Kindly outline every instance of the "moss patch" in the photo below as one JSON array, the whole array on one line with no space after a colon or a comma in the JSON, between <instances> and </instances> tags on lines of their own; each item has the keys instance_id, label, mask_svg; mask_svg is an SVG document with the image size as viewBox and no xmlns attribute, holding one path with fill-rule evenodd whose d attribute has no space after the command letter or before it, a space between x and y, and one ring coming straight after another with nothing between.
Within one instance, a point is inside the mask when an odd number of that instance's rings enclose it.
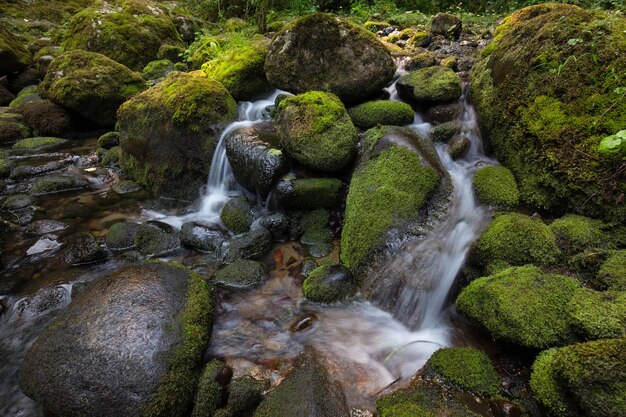
<instances>
[{"instance_id":1,"label":"moss patch","mask_svg":"<svg viewBox=\"0 0 626 417\"><path fill-rule=\"evenodd\" d=\"M283 207L288 210L312 210L321 208L326 209L330 209L338 204L339 194L342 184L340 180L332 178L303 178L305 179L281 180L276 187L276 194L279 201Z\"/></svg>"},{"instance_id":2,"label":"moss patch","mask_svg":"<svg viewBox=\"0 0 626 417\"><path fill-rule=\"evenodd\" d=\"M598 284L603 288L614 290L622 291L626 290L626 250L612 251L608 258L601 266L598 272L597 279Z\"/></svg>"},{"instance_id":3,"label":"moss patch","mask_svg":"<svg viewBox=\"0 0 626 417\"><path fill-rule=\"evenodd\" d=\"M609 291L603 292L583 288L578 290L570 301L568 308L571 323L573 327L584 339L589 340L612 338L621 338L626 336L626 293Z\"/></svg>"},{"instance_id":4,"label":"moss patch","mask_svg":"<svg viewBox=\"0 0 626 417\"><path fill-rule=\"evenodd\" d=\"M433 66L414 71L400 78L396 84L399 94L406 100L413 101L420 104L427 105L439 104L455 100L461 97L462 91L460 77L451 69L439 66Z\"/></svg>"},{"instance_id":5,"label":"moss patch","mask_svg":"<svg viewBox=\"0 0 626 417\"><path fill-rule=\"evenodd\" d=\"M246 197L239 197L237 198L233 198L227 201L220 213L220 219L229 229L236 233L242 233L248 231L253 220L252 209Z\"/></svg>"},{"instance_id":6,"label":"moss patch","mask_svg":"<svg viewBox=\"0 0 626 417\"><path fill-rule=\"evenodd\" d=\"M501 166L490 166L478 170L474 176L473 181L474 189L477 198L480 204L497 206L502 207L514 207L518 205L519 201L519 192L513 175L509 169Z\"/></svg>"},{"instance_id":7,"label":"moss patch","mask_svg":"<svg viewBox=\"0 0 626 417\"><path fill-rule=\"evenodd\" d=\"M247 288L255 286L261 283L267 276L265 268L260 262L249 260L239 259L217 271L214 276L214 280L221 284L232 287Z\"/></svg>"},{"instance_id":8,"label":"moss patch","mask_svg":"<svg viewBox=\"0 0 626 417\"><path fill-rule=\"evenodd\" d=\"M606 238L603 230L604 226L604 222L577 215L566 215L550 224L550 228L555 235L562 249L568 253L574 253L591 248L598 248L606 245Z\"/></svg>"},{"instance_id":9,"label":"moss patch","mask_svg":"<svg viewBox=\"0 0 626 417\"><path fill-rule=\"evenodd\" d=\"M58 147L67 143L68 143L68 140L60 138L50 137L35 137L21 140L15 143L12 147L12 149L21 150L41 150L53 148Z\"/></svg>"},{"instance_id":10,"label":"moss patch","mask_svg":"<svg viewBox=\"0 0 626 417\"><path fill-rule=\"evenodd\" d=\"M411 124L414 118L414 112L410 105L402 102L383 100L370 101L349 109L349 114L354 124L358 127L364 129L368 129L380 125L394 125L401 126Z\"/></svg>"},{"instance_id":11,"label":"moss patch","mask_svg":"<svg viewBox=\"0 0 626 417\"><path fill-rule=\"evenodd\" d=\"M343 267L336 265L330 265L326 266L321 266L311 271L305 280L302 288L304 296L308 299L312 301L324 303L330 303L342 300L352 295L357 291L356 282L352 279L352 275Z\"/></svg>"},{"instance_id":12,"label":"moss patch","mask_svg":"<svg viewBox=\"0 0 626 417\"><path fill-rule=\"evenodd\" d=\"M211 360L205 367L199 379L197 392L195 396L194 405L191 417L202 417L213 416L213 414L221 404L223 398L224 390L223 386L218 382L218 378L224 373L225 368L224 364L217 360Z\"/></svg>"}]
</instances>

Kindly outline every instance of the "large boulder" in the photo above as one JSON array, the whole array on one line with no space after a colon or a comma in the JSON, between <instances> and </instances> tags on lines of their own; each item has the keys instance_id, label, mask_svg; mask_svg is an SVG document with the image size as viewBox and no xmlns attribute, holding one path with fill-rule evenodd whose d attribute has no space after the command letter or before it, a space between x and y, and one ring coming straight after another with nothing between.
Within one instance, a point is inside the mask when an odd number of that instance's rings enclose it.
<instances>
[{"instance_id":1,"label":"large boulder","mask_svg":"<svg viewBox=\"0 0 626 417\"><path fill-rule=\"evenodd\" d=\"M156 59L160 48L162 44L183 45L174 25L168 16L167 12L158 4L149 0L99 0L90 7L85 8L71 18L64 36L62 46L67 50L81 49L100 53L136 71L140 71L150 62Z\"/></svg>"},{"instance_id":2,"label":"large boulder","mask_svg":"<svg viewBox=\"0 0 626 417\"><path fill-rule=\"evenodd\" d=\"M333 94L324 92L312 91L282 100L278 106L278 114L277 129L281 145L290 156L305 166L314 169L327 172L337 171L351 162L356 152L357 132L342 102Z\"/></svg>"},{"instance_id":3,"label":"large boulder","mask_svg":"<svg viewBox=\"0 0 626 417\"><path fill-rule=\"evenodd\" d=\"M31 53L21 45L20 41L3 25L0 29L0 76L6 75L26 68L31 64L32 58Z\"/></svg>"},{"instance_id":4,"label":"large boulder","mask_svg":"<svg viewBox=\"0 0 626 417\"><path fill-rule=\"evenodd\" d=\"M36 136L58 136L67 133L71 127L71 117L67 110L49 100L38 100L40 101L27 102L18 108L19 113L23 115L24 119L33 129Z\"/></svg>"},{"instance_id":5,"label":"large boulder","mask_svg":"<svg viewBox=\"0 0 626 417\"><path fill-rule=\"evenodd\" d=\"M121 104L132 96L145 88L145 84L140 74L135 72L103 55L96 53L78 50L65 53L53 60L43 81L40 85L40 90L42 97L47 98L56 103L73 111L87 119L101 125L114 125L116 118L116 111Z\"/></svg>"},{"instance_id":6,"label":"large boulder","mask_svg":"<svg viewBox=\"0 0 626 417\"><path fill-rule=\"evenodd\" d=\"M440 66L434 66L417 70L401 77L396 84L397 91L402 98L408 101L412 101L418 104L427 106L450 102L459 99L462 94L462 87L460 77L452 70L448 68Z\"/></svg>"},{"instance_id":7,"label":"large boulder","mask_svg":"<svg viewBox=\"0 0 626 417\"><path fill-rule=\"evenodd\" d=\"M274 39L270 47L265 66L267 77L271 84L281 89L296 93L317 90L329 91L340 97L343 101L352 102L363 100L377 93L392 80L395 70L395 65L387 49L377 40L375 35L345 20L330 14L315 13L297 20L281 31Z\"/></svg>"},{"instance_id":8,"label":"large boulder","mask_svg":"<svg viewBox=\"0 0 626 417\"><path fill-rule=\"evenodd\" d=\"M163 81L129 100L122 105L118 112L120 139L120 145L123 151L121 163L124 169L138 182L144 185L156 193L181 198L195 198L201 185L205 183L216 144L216 129L237 117L236 103L225 88L220 83L187 73L173 72Z\"/></svg>"},{"instance_id":9,"label":"large boulder","mask_svg":"<svg viewBox=\"0 0 626 417\"><path fill-rule=\"evenodd\" d=\"M620 99L624 85L624 80L613 76L615 69L626 67L626 18L604 12L558 3L548 3L525 8L506 18L496 31L494 41L482 52L482 57L472 69L471 96L476 106L484 133L489 139L500 162L512 170L518 182L522 201L532 206L558 213L565 211L618 222L626 220L626 207L623 203L626 177L621 160L598 153L598 145L603 138L615 134L626 126L626 100Z\"/></svg>"},{"instance_id":10,"label":"large boulder","mask_svg":"<svg viewBox=\"0 0 626 417\"><path fill-rule=\"evenodd\" d=\"M193 397L200 369L200 362L210 336L212 313L211 290L199 276L180 266L155 262L126 268L92 282L84 289L38 339L27 354L19 376L21 389L55 415L71 417L94 416L183 416L188 410Z\"/></svg>"}]
</instances>

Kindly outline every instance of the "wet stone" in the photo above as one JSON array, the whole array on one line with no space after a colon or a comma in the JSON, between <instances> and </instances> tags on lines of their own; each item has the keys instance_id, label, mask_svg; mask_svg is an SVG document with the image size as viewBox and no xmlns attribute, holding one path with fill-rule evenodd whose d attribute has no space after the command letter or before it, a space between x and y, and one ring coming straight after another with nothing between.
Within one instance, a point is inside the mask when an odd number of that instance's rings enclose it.
<instances>
[{"instance_id":1,"label":"wet stone","mask_svg":"<svg viewBox=\"0 0 626 417\"><path fill-rule=\"evenodd\" d=\"M36 199L30 195L22 194L15 194L17 195L12 195L5 198L0 207L4 211L11 211L24 209L36 203Z\"/></svg>"},{"instance_id":2,"label":"wet stone","mask_svg":"<svg viewBox=\"0 0 626 417\"><path fill-rule=\"evenodd\" d=\"M64 169L65 168L72 163L72 159L68 158L60 161L53 161L37 166L32 166L24 165L18 166L13 169L10 174L10 178L15 180L19 180L28 178Z\"/></svg>"},{"instance_id":3,"label":"wet stone","mask_svg":"<svg viewBox=\"0 0 626 417\"><path fill-rule=\"evenodd\" d=\"M135 240L140 226L138 223L130 222L120 222L111 226L107 234L106 243L108 248L114 251L122 251L131 249L135 247Z\"/></svg>"},{"instance_id":4,"label":"wet stone","mask_svg":"<svg viewBox=\"0 0 626 417\"><path fill-rule=\"evenodd\" d=\"M447 146L447 150L451 157L455 160L461 158L466 154L469 149L471 145L469 138L463 135L458 135L451 139Z\"/></svg>"},{"instance_id":5,"label":"wet stone","mask_svg":"<svg viewBox=\"0 0 626 417\"><path fill-rule=\"evenodd\" d=\"M184 223L181 229L180 234L181 244L186 247L193 249L218 255L221 251L222 245L228 236L228 232L219 226L213 225L209 226L194 222Z\"/></svg>"},{"instance_id":6,"label":"wet stone","mask_svg":"<svg viewBox=\"0 0 626 417\"><path fill-rule=\"evenodd\" d=\"M63 250L62 257L65 262L71 265L77 265L93 263L101 261L107 258L107 254L98 244L95 239L91 234L86 233L78 236L67 248Z\"/></svg>"},{"instance_id":7,"label":"wet stone","mask_svg":"<svg viewBox=\"0 0 626 417\"><path fill-rule=\"evenodd\" d=\"M251 227L252 229L259 228L263 228L269 231L272 236L273 240L286 240L289 234L289 230L290 224L289 217L283 213L275 213L273 214L264 216L258 219L253 223Z\"/></svg>"},{"instance_id":8,"label":"wet stone","mask_svg":"<svg viewBox=\"0 0 626 417\"><path fill-rule=\"evenodd\" d=\"M91 184L90 181L83 177L76 175L71 175L51 175L35 180L31 188L31 193L35 195L56 193L79 190L90 188Z\"/></svg>"},{"instance_id":9,"label":"wet stone","mask_svg":"<svg viewBox=\"0 0 626 417\"><path fill-rule=\"evenodd\" d=\"M215 282L227 287L242 288L252 288L262 283L268 276L264 266L260 262L249 260L240 259L222 268L215 273L214 278Z\"/></svg>"},{"instance_id":10,"label":"wet stone","mask_svg":"<svg viewBox=\"0 0 626 417\"><path fill-rule=\"evenodd\" d=\"M180 248L180 242L179 233L171 226L165 223L156 221L151 221L140 225L134 243L138 251L144 255L157 256L168 253Z\"/></svg>"},{"instance_id":11,"label":"wet stone","mask_svg":"<svg viewBox=\"0 0 626 417\"><path fill-rule=\"evenodd\" d=\"M69 227L68 225L60 221L52 220L39 220L32 223L25 229L25 233L30 236L36 236L43 235L56 232L61 231Z\"/></svg>"},{"instance_id":12,"label":"wet stone","mask_svg":"<svg viewBox=\"0 0 626 417\"><path fill-rule=\"evenodd\" d=\"M427 109L424 114L427 119L433 122L445 123L446 122L452 121L457 118L461 114L463 109L461 104L457 102L453 102L451 103L443 104L434 106Z\"/></svg>"},{"instance_id":13,"label":"wet stone","mask_svg":"<svg viewBox=\"0 0 626 417\"><path fill-rule=\"evenodd\" d=\"M260 257L270 252L272 243L271 234L265 229L259 228L243 234L237 235L229 240L225 259L230 260L256 258Z\"/></svg>"},{"instance_id":14,"label":"wet stone","mask_svg":"<svg viewBox=\"0 0 626 417\"><path fill-rule=\"evenodd\" d=\"M142 186L133 181L128 180L124 180L117 183L112 187L113 191L119 194L128 194L138 192L142 190Z\"/></svg>"}]
</instances>

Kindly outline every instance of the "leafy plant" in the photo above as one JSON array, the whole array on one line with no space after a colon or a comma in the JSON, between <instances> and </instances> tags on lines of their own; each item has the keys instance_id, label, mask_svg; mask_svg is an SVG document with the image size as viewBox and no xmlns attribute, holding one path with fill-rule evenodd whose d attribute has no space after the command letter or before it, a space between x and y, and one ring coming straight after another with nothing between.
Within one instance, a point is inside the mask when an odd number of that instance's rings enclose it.
<instances>
[{"instance_id":1,"label":"leafy plant","mask_svg":"<svg viewBox=\"0 0 626 417\"><path fill-rule=\"evenodd\" d=\"M598 147L598 151L601 155L620 158L626 161L626 130L622 130L613 135L604 138L600 143Z\"/></svg>"}]
</instances>

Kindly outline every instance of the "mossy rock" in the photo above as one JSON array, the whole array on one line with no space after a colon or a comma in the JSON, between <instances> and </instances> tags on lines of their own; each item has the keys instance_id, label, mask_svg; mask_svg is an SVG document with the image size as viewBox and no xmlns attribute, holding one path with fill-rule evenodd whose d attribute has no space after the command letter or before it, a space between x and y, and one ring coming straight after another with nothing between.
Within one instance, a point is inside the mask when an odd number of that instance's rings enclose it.
<instances>
[{"instance_id":1,"label":"mossy rock","mask_svg":"<svg viewBox=\"0 0 626 417\"><path fill-rule=\"evenodd\" d=\"M30 193L36 195L57 193L82 190L92 187L90 181L83 177L76 175L65 174L63 175L49 175L35 180L31 186Z\"/></svg>"},{"instance_id":2,"label":"mossy rock","mask_svg":"<svg viewBox=\"0 0 626 417\"><path fill-rule=\"evenodd\" d=\"M108 132L99 137L98 142L98 146L105 149L110 149L114 147L119 146L119 132Z\"/></svg>"},{"instance_id":3,"label":"mossy rock","mask_svg":"<svg viewBox=\"0 0 626 417\"><path fill-rule=\"evenodd\" d=\"M201 68L203 64L216 58L230 50L242 45L247 45L249 41L245 36L237 33L222 33L215 35L203 35L190 44L187 50L187 62L191 70L197 70Z\"/></svg>"},{"instance_id":4,"label":"mossy rock","mask_svg":"<svg viewBox=\"0 0 626 417\"><path fill-rule=\"evenodd\" d=\"M405 103L401 102L385 100L378 100L376 101L370 101L349 109L348 112L355 126L363 129L367 129L381 125L390 125L401 126L410 124L413 122L415 114L411 106Z\"/></svg>"},{"instance_id":5,"label":"mossy rock","mask_svg":"<svg viewBox=\"0 0 626 417\"><path fill-rule=\"evenodd\" d=\"M596 278L597 283L603 288L611 290L626 291L626 250L619 250L617 251L612 251L606 261L601 265Z\"/></svg>"},{"instance_id":6,"label":"mossy rock","mask_svg":"<svg viewBox=\"0 0 626 417\"><path fill-rule=\"evenodd\" d=\"M487 277L483 277L473 281L461 292L456 301L456 306L460 312L485 326L495 338L503 340L525 347L538 349L566 344L576 339L569 325L568 314L568 304L581 285L575 279L561 275L546 273L537 267L530 266L513 267Z\"/></svg>"},{"instance_id":7,"label":"mossy rock","mask_svg":"<svg viewBox=\"0 0 626 417\"><path fill-rule=\"evenodd\" d=\"M353 295L357 289L357 284L349 270L339 265L332 265L328 266L321 266L311 271L308 275L303 284L302 289L304 296L309 300L322 303L330 303L343 300Z\"/></svg>"},{"instance_id":8,"label":"mossy rock","mask_svg":"<svg viewBox=\"0 0 626 417\"><path fill-rule=\"evenodd\" d=\"M573 215L569 214L552 222L549 226L557 238L560 246L564 252L572 254L591 248L599 248L607 245L606 233L601 229L605 228L604 222L577 215Z\"/></svg>"},{"instance_id":9,"label":"mossy rock","mask_svg":"<svg viewBox=\"0 0 626 417\"><path fill-rule=\"evenodd\" d=\"M158 195L164 195L186 199L196 198L200 186L205 183L210 167L210 163L216 144L215 130L237 117L236 103L222 85L207 78L173 71L166 79L124 103L118 110L120 142L122 153L120 162L125 171L136 181Z\"/></svg>"},{"instance_id":10,"label":"mossy rock","mask_svg":"<svg viewBox=\"0 0 626 417\"><path fill-rule=\"evenodd\" d=\"M40 101L41 99L37 85L31 85L23 88L17 95L14 100L9 103L9 107L14 108L18 108L27 103Z\"/></svg>"},{"instance_id":11,"label":"mossy rock","mask_svg":"<svg viewBox=\"0 0 626 417\"><path fill-rule=\"evenodd\" d=\"M239 197L235 198L232 198L226 202L220 213L220 219L229 229L236 233L242 233L250 230L250 227L254 218L252 212L252 208L246 197Z\"/></svg>"},{"instance_id":12,"label":"mossy rock","mask_svg":"<svg viewBox=\"0 0 626 417\"><path fill-rule=\"evenodd\" d=\"M193 410L190 417L202 417L213 416L213 414L221 404L225 395L225 386L228 381L229 374L232 373L222 362L214 359L207 363L200 376L198 384L198 388L195 395Z\"/></svg>"},{"instance_id":13,"label":"mossy rock","mask_svg":"<svg viewBox=\"0 0 626 417\"><path fill-rule=\"evenodd\" d=\"M0 30L0 76L11 74L11 73L25 69L32 63L32 57L29 51L22 44L19 39L10 32L3 24Z\"/></svg>"},{"instance_id":14,"label":"mossy rock","mask_svg":"<svg viewBox=\"0 0 626 417\"><path fill-rule=\"evenodd\" d=\"M530 385L537 400L542 404L556 417L576 417L582 415L593 417L614 417L623 416L626 412L626 403L624 399L624 389L626 385L626 339L608 339L582 343L542 352L534 363L530 381Z\"/></svg>"},{"instance_id":15,"label":"mossy rock","mask_svg":"<svg viewBox=\"0 0 626 417\"><path fill-rule=\"evenodd\" d=\"M114 184L111 189L118 194L122 195L127 194L136 193L143 190L143 187L135 182L130 180L123 180Z\"/></svg>"},{"instance_id":16,"label":"mossy rock","mask_svg":"<svg viewBox=\"0 0 626 417\"><path fill-rule=\"evenodd\" d=\"M457 385L462 389L478 395L489 397L498 394L500 387L500 378L498 374L486 354L481 351L471 347L451 347L437 350L429 359L424 367L435 372L451 383Z\"/></svg>"},{"instance_id":17,"label":"mossy rock","mask_svg":"<svg viewBox=\"0 0 626 417\"><path fill-rule=\"evenodd\" d=\"M106 237L106 243L108 248L114 251L123 251L135 248L135 239L139 230L140 224L132 222L122 222L114 224L110 227Z\"/></svg>"},{"instance_id":18,"label":"mossy rock","mask_svg":"<svg viewBox=\"0 0 626 417\"><path fill-rule=\"evenodd\" d=\"M268 276L264 265L259 262L251 260L239 259L234 262L222 268L215 273L214 277L214 281L227 287L244 288L251 288L257 286L263 282Z\"/></svg>"},{"instance_id":19,"label":"mossy rock","mask_svg":"<svg viewBox=\"0 0 626 417\"><path fill-rule=\"evenodd\" d=\"M381 30L391 26L391 24L385 21L366 21L363 25L364 28L369 31L375 33Z\"/></svg>"},{"instance_id":20,"label":"mossy rock","mask_svg":"<svg viewBox=\"0 0 626 417\"><path fill-rule=\"evenodd\" d=\"M478 113L484 135L489 137L499 161L512 170L518 182L522 201L532 206L558 213L569 212L620 223L626 218L626 206L621 203L626 175L619 167L622 162L598 153L596 148L603 138L615 134L626 126L626 101L618 99L624 80L613 76L615 68L626 68L626 18L601 11L556 3L547 3L525 8L506 18L496 30L494 41L482 52L482 57L472 68L471 95Z\"/></svg>"},{"instance_id":21,"label":"mossy rock","mask_svg":"<svg viewBox=\"0 0 626 417\"><path fill-rule=\"evenodd\" d=\"M12 169L15 168L16 164L13 160L6 158L0 158L0 178L4 178L8 177Z\"/></svg>"},{"instance_id":22,"label":"mossy rock","mask_svg":"<svg viewBox=\"0 0 626 417\"><path fill-rule=\"evenodd\" d=\"M413 71L425 68L432 67L436 65L436 55L431 52L423 52L413 56L406 62L405 67L408 71Z\"/></svg>"},{"instance_id":23,"label":"mossy rock","mask_svg":"<svg viewBox=\"0 0 626 417\"><path fill-rule=\"evenodd\" d=\"M4 211L11 211L20 210L28 207L36 203L36 199L30 195L24 194L15 194L6 197L2 200L2 204L0 205L0 209Z\"/></svg>"},{"instance_id":24,"label":"mossy rock","mask_svg":"<svg viewBox=\"0 0 626 417\"><path fill-rule=\"evenodd\" d=\"M122 103L145 88L145 84L140 74L133 72L124 66L103 55L91 52L77 50L65 53L54 60L50 65L46 76L40 86L42 97L47 98L58 104L71 110L87 119L104 126L113 125L116 119L116 111Z\"/></svg>"},{"instance_id":25,"label":"mossy rock","mask_svg":"<svg viewBox=\"0 0 626 417\"><path fill-rule=\"evenodd\" d=\"M22 115L11 113L0 114L0 143L4 144L5 143L17 141L30 137L32 134L32 129L24 121Z\"/></svg>"},{"instance_id":26,"label":"mossy rock","mask_svg":"<svg viewBox=\"0 0 626 417\"><path fill-rule=\"evenodd\" d=\"M225 50L215 58L203 64L202 69L208 78L221 82L236 100L253 100L271 89L265 74L264 65L270 42L268 38L258 37L241 45Z\"/></svg>"},{"instance_id":27,"label":"mossy rock","mask_svg":"<svg viewBox=\"0 0 626 417\"><path fill-rule=\"evenodd\" d=\"M414 36L420 32L416 29L410 27L397 31L393 32L387 36L383 38L383 41L391 43L397 43L400 41L406 41Z\"/></svg>"},{"instance_id":28,"label":"mossy rock","mask_svg":"<svg viewBox=\"0 0 626 417\"><path fill-rule=\"evenodd\" d=\"M277 130L281 145L289 155L302 164L310 168L327 172L337 171L351 162L356 152L357 132L342 102L334 95L330 93L312 91L282 100L278 106L278 113Z\"/></svg>"},{"instance_id":29,"label":"mossy rock","mask_svg":"<svg viewBox=\"0 0 626 417\"><path fill-rule=\"evenodd\" d=\"M283 178L275 187L275 195L278 201L284 209L291 210L303 210L330 209L335 207L339 201L339 194L342 184L340 180L333 178L307 178L299 179Z\"/></svg>"},{"instance_id":30,"label":"mossy rock","mask_svg":"<svg viewBox=\"0 0 626 417\"><path fill-rule=\"evenodd\" d=\"M330 213L326 210L319 209L307 213L302 216L299 226L302 231L299 241L306 246L310 255L317 258L331 254L333 248L332 239L332 233L328 226L330 219Z\"/></svg>"},{"instance_id":31,"label":"mossy rock","mask_svg":"<svg viewBox=\"0 0 626 417\"><path fill-rule=\"evenodd\" d=\"M458 68L458 58L455 56L449 56L441 60L440 65L451 69L456 72Z\"/></svg>"},{"instance_id":32,"label":"mossy rock","mask_svg":"<svg viewBox=\"0 0 626 417\"><path fill-rule=\"evenodd\" d=\"M503 260L512 265L520 265L531 264L544 265L554 263L558 260L560 253L554 234L541 220L517 213L498 214L474 245L473 250L474 260L480 265L485 266L496 260Z\"/></svg>"},{"instance_id":33,"label":"mossy rock","mask_svg":"<svg viewBox=\"0 0 626 417\"><path fill-rule=\"evenodd\" d=\"M273 40L265 64L267 78L273 86L294 93L302 93L308 91L328 91L334 93L344 102L356 102L361 101L379 92L392 80L395 70L395 65L387 49L379 42L374 34L335 15L319 13L313 13L296 20L283 29Z\"/></svg>"},{"instance_id":34,"label":"mossy rock","mask_svg":"<svg viewBox=\"0 0 626 417\"><path fill-rule=\"evenodd\" d=\"M613 338L622 338L626 336L626 292L609 291L601 292L585 288L581 288L574 295L569 304L568 309L571 325L581 336L584 340L591 340Z\"/></svg>"},{"instance_id":35,"label":"mossy rock","mask_svg":"<svg viewBox=\"0 0 626 417\"><path fill-rule=\"evenodd\" d=\"M161 59L159 60L151 61L143 68L142 75L145 80L156 81L164 79L168 74L174 70L174 63L167 59Z\"/></svg>"},{"instance_id":36,"label":"mossy rock","mask_svg":"<svg viewBox=\"0 0 626 417\"><path fill-rule=\"evenodd\" d=\"M461 80L457 74L451 69L439 66L434 66L417 70L403 76L397 81L396 86L399 94L403 99L414 102L421 105L434 105L448 102L456 100L460 98L462 94Z\"/></svg>"},{"instance_id":37,"label":"mossy rock","mask_svg":"<svg viewBox=\"0 0 626 417\"><path fill-rule=\"evenodd\" d=\"M67 50L80 49L100 53L136 71L140 71L150 62L156 59L160 48L164 44L182 46L182 41L166 10L157 3L149 0L120 0L106 1L100 0L72 16L68 23L67 29L64 34L62 46Z\"/></svg>"},{"instance_id":38,"label":"mossy rock","mask_svg":"<svg viewBox=\"0 0 626 417\"><path fill-rule=\"evenodd\" d=\"M149 256L158 256L170 253L180 248L181 245L180 240L179 233L169 225L159 222L147 222L149 223L140 224L138 228L133 241L134 245L141 254Z\"/></svg>"},{"instance_id":39,"label":"mossy rock","mask_svg":"<svg viewBox=\"0 0 626 417\"><path fill-rule=\"evenodd\" d=\"M519 192L513 175L508 168L500 166L489 166L478 170L473 178L473 185L476 196L480 204L502 207L514 207L518 205L519 201Z\"/></svg>"},{"instance_id":40,"label":"mossy rock","mask_svg":"<svg viewBox=\"0 0 626 417\"><path fill-rule=\"evenodd\" d=\"M269 385L269 380L257 379L248 375L233 378L228 387L228 400L225 408L220 410L214 414L214 417L233 417L247 415L251 415L250 413L257 408L259 404L263 399L263 394L267 389Z\"/></svg>"},{"instance_id":41,"label":"mossy rock","mask_svg":"<svg viewBox=\"0 0 626 417\"><path fill-rule=\"evenodd\" d=\"M67 110L49 100L36 100L38 101L28 102L20 106L18 110L25 120L33 129L35 135L40 136L59 136L64 134L71 130L71 116Z\"/></svg>"},{"instance_id":42,"label":"mossy rock","mask_svg":"<svg viewBox=\"0 0 626 417\"><path fill-rule=\"evenodd\" d=\"M366 132L364 142L365 154L353 175L346 202L345 218L341 238L341 258L344 265L355 273L370 253L384 245L388 231L393 228L401 228L420 218L420 210L427 205L431 196L440 186L444 175L432 144L408 129L388 127L373 128ZM397 145L403 141L410 143L411 148Z\"/></svg>"},{"instance_id":43,"label":"mossy rock","mask_svg":"<svg viewBox=\"0 0 626 417\"><path fill-rule=\"evenodd\" d=\"M37 151L55 148L57 148L68 143L67 139L58 138L54 137L34 137L21 140L15 143L11 148L15 150L30 151Z\"/></svg>"},{"instance_id":44,"label":"mossy rock","mask_svg":"<svg viewBox=\"0 0 626 417\"><path fill-rule=\"evenodd\" d=\"M224 256L225 261L232 262L238 259L243 259L260 258L269 253L272 247L272 236L270 232L263 228L255 228L248 232L237 235L229 240L227 246Z\"/></svg>"}]
</instances>

